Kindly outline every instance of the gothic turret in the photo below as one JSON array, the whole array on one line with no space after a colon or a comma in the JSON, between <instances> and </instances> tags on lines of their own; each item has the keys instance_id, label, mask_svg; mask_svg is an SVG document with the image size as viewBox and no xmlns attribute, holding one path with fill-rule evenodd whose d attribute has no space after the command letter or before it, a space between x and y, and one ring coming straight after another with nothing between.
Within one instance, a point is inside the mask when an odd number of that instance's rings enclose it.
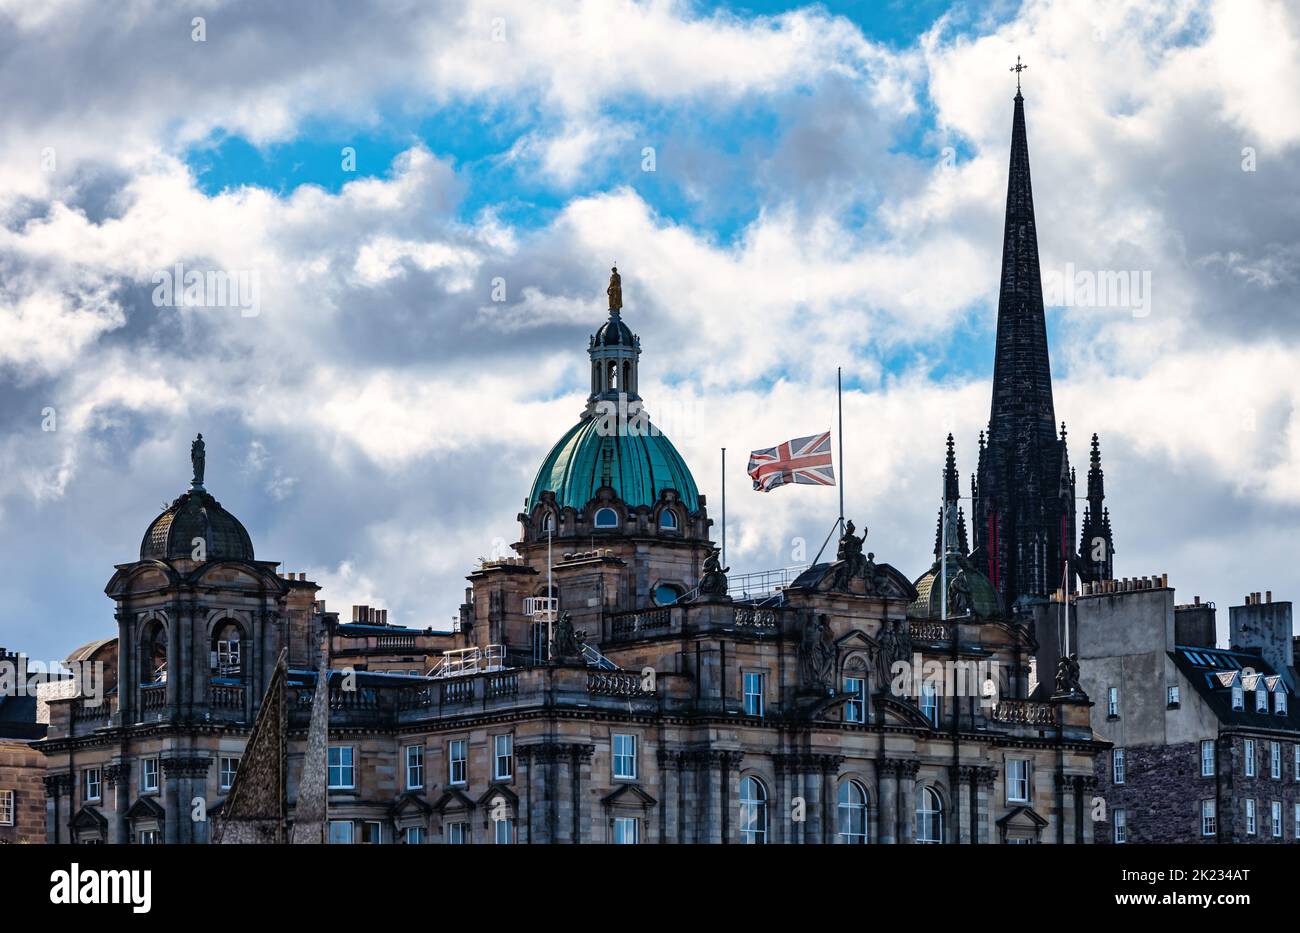
<instances>
[{"instance_id":1,"label":"gothic turret","mask_svg":"<svg viewBox=\"0 0 1300 933\"><path fill-rule=\"evenodd\" d=\"M948 510L949 517L954 523L954 527L949 528L948 551L955 550L965 557L969 552L964 511L959 508L959 479L955 461L955 453L953 435L949 433L947 439L946 461L943 476L943 498L936 529L934 553L937 561L942 551L943 521L944 509Z\"/></svg>"},{"instance_id":2,"label":"gothic turret","mask_svg":"<svg viewBox=\"0 0 1300 933\"><path fill-rule=\"evenodd\" d=\"M1108 509L1104 505L1105 496L1098 435L1092 434L1090 465L1087 483L1087 500L1080 539L1078 568L1081 578L1086 582L1113 579L1113 539Z\"/></svg>"}]
</instances>

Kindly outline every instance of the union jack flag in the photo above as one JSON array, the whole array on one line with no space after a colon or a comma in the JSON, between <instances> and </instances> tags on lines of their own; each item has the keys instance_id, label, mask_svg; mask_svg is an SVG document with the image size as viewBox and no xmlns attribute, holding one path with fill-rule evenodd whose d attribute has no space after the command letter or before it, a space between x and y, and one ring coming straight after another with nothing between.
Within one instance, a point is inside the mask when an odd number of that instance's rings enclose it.
<instances>
[{"instance_id":1,"label":"union jack flag","mask_svg":"<svg viewBox=\"0 0 1300 933\"><path fill-rule=\"evenodd\" d=\"M747 470L753 481L755 491L767 492L788 483L828 486L835 486L829 431L820 434L794 439L772 448L752 451Z\"/></svg>"}]
</instances>

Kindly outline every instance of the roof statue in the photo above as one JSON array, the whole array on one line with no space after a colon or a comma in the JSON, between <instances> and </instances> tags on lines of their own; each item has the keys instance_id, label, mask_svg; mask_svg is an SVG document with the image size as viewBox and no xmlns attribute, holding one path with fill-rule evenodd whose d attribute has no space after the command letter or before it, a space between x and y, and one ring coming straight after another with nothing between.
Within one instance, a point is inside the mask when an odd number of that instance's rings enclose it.
<instances>
[{"instance_id":1,"label":"roof statue","mask_svg":"<svg viewBox=\"0 0 1300 933\"><path fill-rule=\"evenodd\" d=\"M200 432L191 446L191 458L193 469L192 489L203 489L205 467L205 443Z\"/></svg>"},{"instance_id":2,"label":"roof statue","mask_svg":"<svg viewBox=\"0 0 1300 933\"><path fill-rule=\"evenodd\" d=\"M618 311L622 309L621 277L615 265L611 270L610 282L607 291L609 302L608 308L612 311Z\"/></svg>"}]
</instances>

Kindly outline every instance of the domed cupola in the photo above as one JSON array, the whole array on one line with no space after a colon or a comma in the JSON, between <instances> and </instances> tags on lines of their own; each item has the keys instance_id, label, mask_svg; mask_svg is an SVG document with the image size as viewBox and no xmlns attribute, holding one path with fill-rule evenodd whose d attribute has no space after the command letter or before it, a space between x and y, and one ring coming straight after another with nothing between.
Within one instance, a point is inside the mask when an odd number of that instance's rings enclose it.
<instances>
[{"instance_id":1,"label":"domed cupola","mask_svg":"<svg viewBox=\"0 0 1300 933\"><path fill-rule=\"evenodd\" d=\"M144 535L140 550L140 560L158 559L163 560L194 559L197 538L203 540L204 560L254 560L254 554L250 536L237 518L223 508L204 488L205 446L200 433L192 445L191 456L194 472L191 489L178 498L150 524Z\"/></svg>"},{"instance_id":2,"label":"domed cupola","mask_svg":"<svg viewBox=\"0 0 1300 933\"><path fill-rule=\"evenodd\" d=\"M649 420L638 393L639 339L622 320L621 276L614 267L607 290L610 317L590 339L588 351L591 362L591 390L581 420L562 437L546 456L537 474L526 506L530 514L542 500L543 493L552 493L556 507L582 510L594 499L601 488L609 488L628 509L662 507L663 493L671 489L690 514L700 509L699 491L688 467L669 439Z\"/></svg>"}]
</instances>

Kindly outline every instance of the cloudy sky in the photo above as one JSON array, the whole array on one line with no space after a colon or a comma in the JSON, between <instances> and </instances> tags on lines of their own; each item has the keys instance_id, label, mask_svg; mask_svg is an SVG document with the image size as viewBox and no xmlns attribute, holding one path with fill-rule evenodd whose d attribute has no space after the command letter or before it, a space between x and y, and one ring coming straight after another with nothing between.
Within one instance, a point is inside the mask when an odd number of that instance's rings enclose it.
<instances>
[{"instance_id":1,"label":"cloudy sky","mask_svg":"<svg viewBox=\"0 0 1300 933\"><path fill-rule=\"evenodd\" d=\"M1143 306L1063 295L1048 312L1058 415L1069 425L1073 463L1086 468L1088 436L1101 434L1120 576L1168 572L1182 600L1198 594L1225 609L1253 589L1300 598L1295 552L1300 505L1300 163L1300 10L1285 2L786 3L588 2L190 2L183 4L0 0L0 644L48 659L116 630L104 587L116 564L135 560L145 526L189 481L188 442L198 430L208 439L208 488L249 527L258 555L320 582L332 609L368 602L408 625L450 625L472 566L517 538L516 515L546 448L574 422L585 397L586 336L601 322L609 264L624 273L625 318L642 337L642 395L717 508L720 447L728 447L729 558L735 572L791 565L797 538L814 551L836 516L835 491L803 487L753 494L743 471L746 451L833 426L835 367L844 367L848 515L871 528L867 547L912 576L929 565L945 433L955 432L962 473L973 470L976 435L987 419L1015 60L1021 54L1043 269L1048 276L1132 272ZM156 306L154 285L177 264L257 283L256 307Z\"/></svg>"}]
</instances>

